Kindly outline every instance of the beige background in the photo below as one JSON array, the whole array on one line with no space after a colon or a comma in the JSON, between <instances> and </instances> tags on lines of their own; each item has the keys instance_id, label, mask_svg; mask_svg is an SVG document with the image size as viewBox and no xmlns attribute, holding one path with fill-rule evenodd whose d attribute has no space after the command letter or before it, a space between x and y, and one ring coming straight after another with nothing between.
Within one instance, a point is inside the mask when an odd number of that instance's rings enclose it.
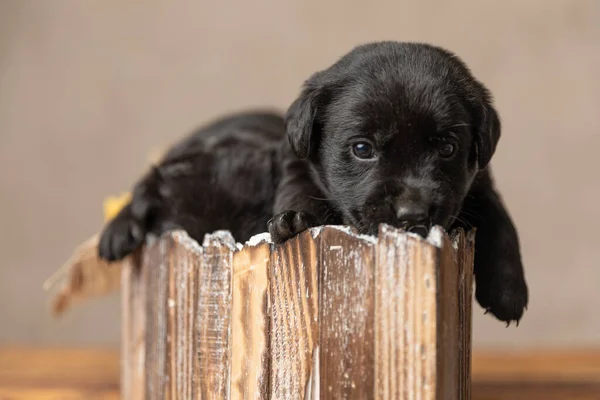
<instances>
[{"instance_id":1,"label":"beige background","mask_svg":"<svg viewBox=\"0 0 600 400\"><path fill-rule=\"evenodd\" d=\"M461 1L363 2L346 0L159 1L0 0L0 345L17 343L117 345L119 338L118 298L98 300L69 314L61 321L52 321L47 312L47 295L40 289L44 279L68 257L74 246L100 228L102 197L128 189L143 168L150 149L168 143L220 112L271 104L283 110L294 98L303 80L316 70L327 66L357 43L385 39L429 41L457 52L494 93L505 130L494 163L498 183L520 229L531 299L529 310L519 328L506 329L476 307L474 339L477 346L600 346L600 253L597 234L600 190L598 152L600 148L600 2L596 0Z\"/></svg>"}]
</instances>

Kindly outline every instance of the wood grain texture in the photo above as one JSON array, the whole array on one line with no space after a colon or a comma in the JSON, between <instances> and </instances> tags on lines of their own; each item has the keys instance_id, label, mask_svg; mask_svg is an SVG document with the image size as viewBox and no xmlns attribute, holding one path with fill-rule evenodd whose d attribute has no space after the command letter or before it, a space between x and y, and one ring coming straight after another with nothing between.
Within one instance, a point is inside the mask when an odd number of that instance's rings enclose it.
<instances>
[{"instance_id":1,"label":"wood grain texture","mask_svg":"<svg viewBox=\"0 0 600 400\"><path fill-rule=\"evenodd\" d=\"M437 298L439 314L439 320L437 334L438 350L437 369L437 392L438 398L452 398L470 400L471 396L470 370L471 366L471 333L472 329L471 314L473 278L474 244L474 232L465 233L462 228L452 233L451 239L445 234L443 238L443 246L438 256L438 289Z\"/></svg>"},{"instance_id":2,"label":"wood grain texture","mask_svg":"<svg viewBox=\"0 0 600 400\"><path fill-rule=\"evenodd\" d=\"M252 246L247 245L240 251L235 253L233 257L231 343L232 341L231 380L231 399L268 399L270 367L269 348L269 287L268 270L271 250L268 242Z\"/></svg>"},{"instance_id":3,"label":"wood grain texture","mask_svg":"<svg viewBox=\"0 0 600 400\"><path fill-rule=\"evenodd\" d=\"M271 361L270 393L271 399L299 399L303 397L311 370L313 352L318 339L318 323L317 240L312 235L312 231L307 231L290 240L283 245L276 247L272 254L270 265L270 282L271 308L270 339Z\"/></svg>"},{"instance_id":4,"label":"wood grain texture","mask_svg":"<svg viewBox=\"0 0 600 400\"><path fill-rule=\"evenodd\" d=\"M172 247L172 239L168 236L164 236L146 250L146 254L142 267L147 274L145 311L146 315L145 358L145 399L166 399L166 388L168 380L167 351L169 345L167 336L168 322L168 284L169 270L168 255Z\"/></svg>"},{"instance_id":5,"label":"wood grain texture","mask_svg":"<svg viewBox=\"0 0 600 400\"><path fill-rule=\"evenodd\" d=\"M33 348L13 346L9 347L4 346L0 348L0 400L55 400L119 399L119 371L120 363L118 349Z\"/></svg>"},{"instance_id":6,"label":"wood grain texture","mask_svg":"<svg viewBox=\"0 0 600 400\"><path fill-rule=\"evenodd\" d=\"M438 258L436 267L438 271L437 292L438 312L437 347L438 351L437 362L437 398L445 398L458 399L461 355L459 351L460 339L460 333L458 305L459 301L459 268L456 263L457 256L449 238L446 235L443 239L443 247L438 253Z\"/></svg>"},{"instance_id":7,"label":"wood grain texture","mask_svg":"<svg viewBox=\"0 0 600 400\"><path fill-rule=\"evenodd\" d=\"M142 268L141 253L136 253L134 257L130 257L130 261L122 265L122 330L121 351L123 362L121 370L121 398L135 400L145 398L145 349L146 319L145 306L147 295L148 268ZM147 251L145 257L151 256L152 251Z\"/></svg>"},{"instance_id":8,"label":"wood grain texture","mask_svg":"<svg viewBox=\"0 0 600 400\"><path fill-rule=\"evenodd\" d=\"M206 236L201 247L183 232L172 232L147 248L141 272L134 269L124 272L124 353L123 391L128 398L167 399L189 398L204 399L277 399L312 398L335 399L371 398L384 399L469 399L473 239L460 231L451 239L436 226L427 240L382 224L378 238L358 235L346 227L325 227L312 229L279 246L257 241L239 249L228 232L218 232ZM135 332L145 331L145 346L134 347ZM135 309L142 309L146 319L135 318Z\"/></svg>"},{"instance_id":9,"label":"wood grain texture","mask_svg":"<svg viewBox=\"0 0 600 400\"><path fill-rule=\"evenodd\" d=\"M193 368L197 342L195 339L197 314L196 309L197 302L196 289L197 282L196 277L201 262L202 250L195 241L183 232L175 232L170 235L171 243L171 250L168 255L169 277L169 288L167 304L169 317L167 330L168 342L168 397L172 399L192 398L193 379L194 373Z\"/></svg>"},{"instance_id":10,"label":"wood grain texture","mask_svg":"<svg viewBox=\"0 0 600 400\"><path fill-rule=\"evenodd\" d=\"M325 227L319 235L319 274L319 310L320 332L319 341L320 351L320 399L362 399L372 397L374 386L373 354L374 350L374 303L373 266L375 262L375 240L371 238L364 238L333 227Z\"/></svg>"},{"instance_id":11,"label":"wood grain texture","mask_svg":"<svg viewBox=\"0 0 600 400\"><path fill-rule=\"evenodd\" d=\"M437 290L441 286L438 282L438 248L414 236L403 234L396 230L383 225L380 229L376 253L375 274L375 377L375 399L436 399L436 386L439 382L437 364L438 354L437 330L447 322L438 320L443 317L438 308ZM444 396L439 398L455 398Z\"/></svg>"},{"instance_id":12,"label":"wood grain texture","mask_svg":"<svg viewBox=\"0 0 600 400\"><path fill-rule=\"evenodd\" d=\"M556 400L597 400L600 396L600 352L596 349L551 349L477 352L473 353L473 400L528 400L533 399ZM119 396L119 369L121 364L119 351L112 349L37 348L22 347L0 347L0 400L100 400L124 398Z\"/></svg>"},{"instance_id":13,"label":"wood grain texture","mask_svg":"<svg viewBox=\"0 0 600 400\"><path fill-rule=\"evenodd\" d=\"M472 315L473 293L475 241L475 231L471 231L466 233L462 230L458 230L452 237L453 246L456 252L457 258L457 266L459 270L458 305L459 327L459 346L458 353L461 358L459 361L460 370L459 371L459 399L471 399L471 370L472 362L471 358L472 344Z\"/></svg>"},{"instance_id":14,"label":"wood grain texture","mask_svg":"<svg viewBox=\"0 0 600 400\"><path fill-rule=\"evenodd\" d=\"M206 235L203 244L203 251L196 279L197 296L196 337L196 353L194 359L194 379L192 391L192 399L228 399L230 390L230 335L232 258L235 245L233 238L228 232L217 232L210 235Z\"/></svg>"},{"instance_id":15,"label":"wood grain texture","mask_svg":"<svg viewBox=\"0 0 600 400\"><path fill-rule=\"evenodd\" d=\"M312 360L311 370L310 374L305 390L304 396L304 400L316 400L320 399L320 369L319 371L320 363L320 350L318 344L313 351Z\"/></svg>"},{"instance_id":16,"label":"wood grain texture","mask_svg":"<svg viewBox=\"0 0 600 400\"><path fill-rule=\"evenodd\" d=\"M504 351L481 351L473 355L472 363L473 369L472 376L474 381L481 384L486 383L500 385L506 382L516 382L526 384L566 383L570 385L580 383L594 383L600 385L600 349L553 349L539 350L527 349Z\"/></svg>"}]
</instances>

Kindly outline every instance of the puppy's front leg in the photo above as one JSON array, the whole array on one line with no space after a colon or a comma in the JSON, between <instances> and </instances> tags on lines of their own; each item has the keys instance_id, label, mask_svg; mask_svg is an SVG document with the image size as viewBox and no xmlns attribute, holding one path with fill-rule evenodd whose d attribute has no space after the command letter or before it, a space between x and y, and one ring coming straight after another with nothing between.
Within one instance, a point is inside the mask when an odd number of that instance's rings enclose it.
<instances>
[{"instance_id":1,"label":"puppy's front leg","mask_svg":"<svg viewBox=\"0 0 600 400\"><path fill-rule=\"evenodd\" d=\"M311 177L307 161L299 159L294 156L290 155L282 162L282 177L277 189L274 208L274 216L268 223L268 229L274 243L281 243L309 228L336 221L335 214L321 190L316 186Z\"/></svg>"},{"instance_id":2,"label":"puppy's front leg","mask_svg":"<svg viewBox=\"0 0 600 400\"><path fill-rule=\"evenodd\" d=\"M509 325L511 321L519 322L528 303L528 289L525 280L520 251L518 235L509 215L493 185L489 170L483 170L479 175L473 185L464 203L463 208L458 219L463 226L468 225L476 227L475 253L474 268L476 283L476 297L481 306L498 318Z\"/></svg>"}]
</instances>

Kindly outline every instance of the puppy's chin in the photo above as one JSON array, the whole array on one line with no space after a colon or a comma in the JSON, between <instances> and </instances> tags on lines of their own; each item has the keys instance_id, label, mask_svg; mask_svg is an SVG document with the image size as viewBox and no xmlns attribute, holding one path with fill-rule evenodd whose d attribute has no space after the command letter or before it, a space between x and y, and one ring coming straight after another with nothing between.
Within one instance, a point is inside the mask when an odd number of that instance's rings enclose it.
<instances>
[{"instance_id":1,"label":"puppy's chin","mask_svg":"<svg viewBox=\"0 0 600 400\"><path fill-rule=\"evenodd\" d=\"M371 215L365 215L357 211L345 215L343 219L344 224L352 226L361 234L374 236L378 235L380 225L385 224L400 229L409 230L410 228L406 222L400 220L393 215L379 215L375 216Z\"/></svg>"},{"instance_id":2,"label":"puppy's chin","mask_svg":"<svg viewBox=\"0 0 600 400\"><path fill-rule=\"evenodd\" d=\"M417 225L413 224L393 218L388 219L384 219L375 222L371 221L364 221L349 224L357 229L360 234L376 236L378 235L380 225L384 224L409 232L418 234L421 236L426 237L433 225L430 222Z\"/></svg>"},{"instance_id":3,"label":"puppy's chin","mask_svg":"<svg viewBox=\"0 0 600 400\"><path fill-rule=\"evenodd\" d=\"M344 224L352 226L357 229L360 234L377 236L380 224L385 224L400 229L420 234L422 236L426 236L432 227L437 225L447 229L452 225L453 218L452 217L454 207L440 207L434 206L431 210L431 215L427 222L419 225L411 225L409 222L400 220L394 214L384 215L366 215L358 211L353 211L349 213L345 213L343 220Z\"/></svg>"}]
</instances>

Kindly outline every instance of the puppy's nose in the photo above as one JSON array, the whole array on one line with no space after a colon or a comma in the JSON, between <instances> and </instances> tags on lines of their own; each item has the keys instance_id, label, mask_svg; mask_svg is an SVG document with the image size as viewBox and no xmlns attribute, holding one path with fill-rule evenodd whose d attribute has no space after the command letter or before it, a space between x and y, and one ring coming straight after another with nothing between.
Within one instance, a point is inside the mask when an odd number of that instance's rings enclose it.
<instances>
[{"instance_id":1,"label":"puppy's nose","mask_svg":"<svg viewBox=\"0 0 600 400\"><path fill-rule=\"evenodd\" d=\"M419 235L423 237L426 237L429 231L430 227L429 211L427 206L419 203L403 203L396 206L396 213L398 218L402 223L402 227L408 231Z\"/></svg>"},{"instance_id":2,"label":"puppy's nose","mask_svg":"<svg viewBox=\"0 0 600 400\"><path fill-rule=\"evenodd\" d=\"M396 206L396 214L398 219L410 223L419 223L423 222L427 220L429 216L428 209L425 205L412 202L407 203L401 203Z\"/></svg>"}]
</instances>

